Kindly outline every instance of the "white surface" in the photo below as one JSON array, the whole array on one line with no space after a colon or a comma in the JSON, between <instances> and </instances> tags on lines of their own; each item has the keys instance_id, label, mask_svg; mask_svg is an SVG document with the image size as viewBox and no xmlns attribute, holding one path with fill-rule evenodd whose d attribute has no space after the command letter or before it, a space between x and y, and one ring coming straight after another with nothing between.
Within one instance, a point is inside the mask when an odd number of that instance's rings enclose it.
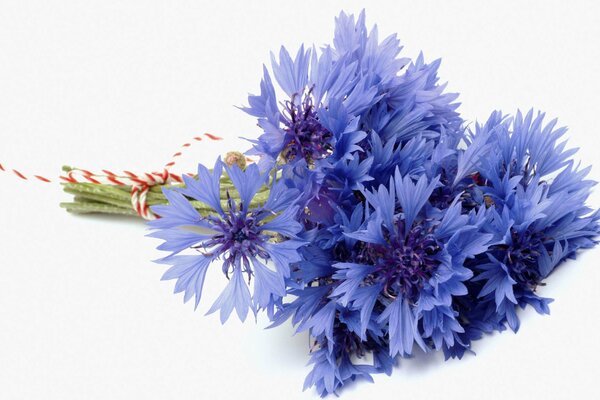
<instances>
[{"instance_id":1,"label":"white surface","mask_svg":"<svg viewBox=\"0 0 600 400\"><path fill-rule=\"evenodd\" d=\"M342 9L357 12L368 2L348 1L175 2L65 1L0 1L0 163L27 172L58 176L62 164L141 171L158 168L189 138L206 131L228 137L227 142L209 147L195 145L182 160L187 169L241 144L235 137L259 134L253 120L232 106L244 104L246 92L257 92L263 62L281 43L294 49L302 42L319 44L332 41L333 18ZM173 282L160 282L163 267L149 262L160 255L141 222L97 217L75 217L58 208L58 203L67 199L58 186L21 181L0 172L0 399L87 399L314 398L314 391L300 392L308 362L306 336L291 336L291 326L264 331L265 321L219 325L218 316L202 316L225 282L216 270L209 277L199 312L172 294ZM405 46L404 54L415 57L422 48L428 60L443 56L441 75L451 90L460 91L464 117L484 119L494 107L511 113L516 107L539 107L570 127L570 143L582 148L578 156L585 164L596 163L591 177L600 180L598 112L600 56L600 8L595 1L504 1L492 2L370 2L367 11L368 24L378 23L382 36L397 31ZM521 332L496 335L474 344L479 356L444 363L440 355L404 361L391 377L377 375L375 384L361 383L343 392L343 399L388 398L419 399L443 398L530 399L589 398L596 390L600 343L597 338L600 329L599 270L595 262L600 253L597 248L560 267L540 293L554 299L551 316L541 317L530 309L519 314L523 321ZM589 203L600 207L598 190Z\"/></svg>"}]
</instances>

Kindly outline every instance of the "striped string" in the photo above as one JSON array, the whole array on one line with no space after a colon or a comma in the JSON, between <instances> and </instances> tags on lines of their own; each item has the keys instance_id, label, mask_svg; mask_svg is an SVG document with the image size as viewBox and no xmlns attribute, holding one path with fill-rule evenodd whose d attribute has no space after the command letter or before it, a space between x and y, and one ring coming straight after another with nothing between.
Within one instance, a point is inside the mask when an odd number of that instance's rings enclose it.
<instances>
[{"instance_id":1,"label":"striped string","mask_svg":"<svg viewBox=\"0 0 600 400\"><path fill-rule=\"evenodd\" d=\"M121 186L131 186L131 200L132 208L143 218L149 220L158 218L150 209L146 201L147 194L151 187L157 185L163 185L171 183L180 183L183 181L182 176L171 172L170 169L176 164L176 160L183 155L184 150L192 145L193 141L202 141L203 137L195 136L192 141L185 143L181 146L181 150L172 155L170 161L166 163L161 172L154 172L139 174L135 174L129 171L124 171L121 175L108 170L102 170L102 173L94 173L84 169L74 168L58 178L59 180L70 183L78 183L109 184ZM52 180L40 175L31 175L31 178L20 171L16 169L9 169L0 163L0 171L10 173L23 180L35 179L45 183L52 183ZM208 133L204 133L204 137L213 141L223 140L221 137ZM188 173L189 177L194 174Z\"/></svg>"},{"instance_id":2,"label":"striped string","mask_svg":"<svg viewBox=\"0 0 600 400\"><path fill-rule=\"evenodd\" d=\"M4 167L4 165L0 163L0 171L5 172L11 172L16 176L20 178L21 179L26 180L30 179L28 177L18 170L14 169L10 169L10 170ZM33 178L46 183L50 183L51 181L49 179L39 175L33 175Z\"/></svg>"}]
</instances>

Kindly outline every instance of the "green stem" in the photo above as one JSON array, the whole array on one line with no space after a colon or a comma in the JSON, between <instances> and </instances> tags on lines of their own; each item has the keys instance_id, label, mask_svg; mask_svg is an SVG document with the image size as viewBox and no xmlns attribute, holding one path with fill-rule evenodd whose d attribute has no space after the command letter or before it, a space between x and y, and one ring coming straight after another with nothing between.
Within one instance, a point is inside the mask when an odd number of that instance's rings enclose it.
<instances>
[{"instance_id":1,"label":"green stem","mask_svg":"<svg viewBox=\"0 0 600 400\"><path fill-rule=\"evenodd\" d=\"M63 183L63 191L74 196L73 201L61 203L61 207L72 213L82 214L97 213L138 216L131 204L131 186L121 186L109 184L77 183ZM171 185L157 185L150 188L146 195L146 203L151 206L169 204L162 190L165 189L184 188L185 184L175 184ZM240 199L231 180L227 177L221 178L220 190L221 206L226 209L228 192L233 199ZM260 189L251 202L250 207L255 207L265 203L269 195L269 188L265 185ZM208 215L214 213L213 209L204 203L190 199L190 204L203 215ZM72 168L66 166L62 169L67 172Z\"/></svg>"},{"instance_id":2,"label":"green stem","mask_svg":"<svg viewBox=\"0 0 600 400\"><path fill-rule=\"evenodd\" d=\"M117 207L102 203L97 203L86 201L75 201L73 202L66 202L60 203L60 207L64 208L69 212L79 214L99 213L106 214L117 214L124 215L137 216L137 213L131 208L125 208Z\"/></svg>"}]
</instances>

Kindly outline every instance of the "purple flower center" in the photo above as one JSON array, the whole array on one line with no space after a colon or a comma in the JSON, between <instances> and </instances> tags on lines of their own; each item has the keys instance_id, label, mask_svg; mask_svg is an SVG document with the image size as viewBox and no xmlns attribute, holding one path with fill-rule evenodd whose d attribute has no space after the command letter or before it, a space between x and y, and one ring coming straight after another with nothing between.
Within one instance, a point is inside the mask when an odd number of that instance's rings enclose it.
<instances>
[{"instance_id":1,"label":"purple flower center","mask_svg":"<svg viewBox=\"0 0 600 400\"><path fill-rule=\"evenodd\" d=\"M439 264L436 255L441 248L429 229L421 225L415 225L406 236L397 235L389 239L387 245L380 245L368 244L367 249L368 257L377 268L373 275L373 281L384 284L383 294L393 299L400 296L412 302L416 302L424 285L434 274ZM399 220L397 224L398 232L403 232L404 221Z\"/></svg>"},{"instance_id":2,"label":"purple flower center","mask_svg":"<svg viewBox=\"0 0 600 400\"><path fill-rule=\"evenodd\" d=\"M509 269L512 278L520 284L525 286L533 290L539 285L542 279L538 267L538 260L541 255L539 250L543 244L543 239L539 233L528 230L521 234L511 229L512 244L506 248L503 261Z\"/></svg>"},{"instance_id":3,"label":"purple flower center","mask_svg":"<svg viewBox=\"0 0 600 400\"><path fill-rule=\"evenodd\" d=\"M250 212L244 211L241 206L237 208L234 200L229 198L227 212L221 216L208 216L207 219L212 222L214 229L219 232L201 246L205 249L216 249L211 253L224 255L223 271L227 276L237 264L242 266L242 271L247 273L250 278L252 272L250 266L250 259L257 257L268 260L269 256L262 245L270 238L263 233L257 222L261 220L258 215L263 211L260 209Z\"/></svg>"},{"instance_id":4,"label":"purple flower center","mask_svg":"<svg viewBox=\"0 0 600 400\"><path fill-rule=\"evenodd\" d=\"M310 164L317 160L327 157L332 151L331 141L332 135L330 131L323 126L320 122L314 106L310 91L304 95L302 101L298 103L295 96L289 101L285 102L285 106L283 122L285 126L286 138L287 143L282 153L282 155L286 161L291 161L296 159L303 158Z\"/></svg>"},{"instance_id":5,"label":"purple flower center","mask_svg":"<svg viewBox=\"0 0 600 400\"><path fill-rule=\"evenodd\" d=\"M361 358L376 348L370 336L366 340L362 340L360 336L353 332L344 321L353 319L352 314L348 309L337 311L333 324L333 332L335 355L350 360L351 356ZM311 351L323 348L327 348L327 340L324 336L314 340Z\"/></svg>"}]
</instances>

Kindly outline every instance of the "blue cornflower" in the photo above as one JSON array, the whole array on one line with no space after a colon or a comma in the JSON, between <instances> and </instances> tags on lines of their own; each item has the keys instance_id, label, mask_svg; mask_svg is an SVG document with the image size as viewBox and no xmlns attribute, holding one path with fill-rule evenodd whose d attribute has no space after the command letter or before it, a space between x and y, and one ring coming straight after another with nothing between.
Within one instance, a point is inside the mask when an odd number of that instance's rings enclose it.
<instances>
[{"instance_id":1,"label":"blue cornflower","mask_svg":"<svg viewBox=\"0 0 600 400\"><path fill-rule=\"evenodd\" d=\"M157 261L172 266L163 275L164 280L176 279L175 292L185 292L184 301L188 301L194 295L196 308L199 303L207 269L214 262L219 262L229 283L207 313L219 310L221 321L225 323L234 308L242 322L250 309L254 314L261 309L268 309L271 313L274 307L286 293L284 280L290 276L289 264L300 260L297 249L305 243L297 237L303 227L293 219L299 209L295 202L299 192L273 181L267 200L262 204L256 204L255 198L260 189L268 183L269 174L260 174L257 165L250 165L243 171L236 165L227 167L218 159L212 172L199 164L197 178L184 177L185 188L163 190L170 204L163 206L155 206L152 210L162 218L149 223L155 231L149 235L165 241L157 248L172 253L168 256ZM221 190L227 184L221 176L224 167L236 193L230 192L226 187L225 199L221 200ZM200 214L191 204L189 198L205 204L212 209L205 215ZM254 282L252 296L245 280ZM189 254L179 254L185 250Z\"/></svg>"},{"instance_id":2,"label":"blue cornflower","mask_svg":"<svg viewBox=\"0 0 600 400\"><path fill-rule=\"evenodd\" d=\"M306 383L316 385L320 393L331 393L348 381L359 376L367 378L371 373L390 372L397 356L410 356L415 343L426 351L451 346L464 331L458 312L454 306L456 299L467 294L466 283L473 273L464 266L466 260L486 251L494 235L481 232L481 226L489 221L484 211L463 213L459 195L445 210L434 207L430 201L439 183L439 177L428 179L425 174L415 181L409 176L402 176L398 170L388 184L371 191L361 190L366 202L357 206L350 214L338 207L334 224L307 233L311 242L302 252L304 260L294 266L291 276L292 293L297 299L282 306L275 319L277 325L290 317L299 332L308 330L318 346L311 359L315 365ZM347 364L344 355L360 359L366 353L377 354L372 364ZM343 379L342 364L346 371L355 371Z\"/></svg>"},{"instance_id":3,"label":"blue cornflower","mask_svg":"<svg viewBox=\"0 0 600 400\"><path fill-rule=\"evenodd\" d=\"M463 216L458 196L449 208L443 211L431 206L430 198L439 181L439 177L429 180L424 174L415 182L409 176L403 177L397 172L387 187L381 186L372 192L365 192L366 199L374 211L364 222L362 229L344 235L355 240L353 246L355 253L352 260L334 264L338 271L333 277L339 284L331 295L338 296L341 303L361 312L361 335L365 330L375 312L378 324L388 333L390 355L410 356L415 342L426 351L431 345L437 349L448 343L454 343L457 333L462 333L463 329L458 319L458 313L453 307L454 297L467 294L465 283L473 274L463 266L464 261L486 251L492 235L479 233L479 227L485 223L485 215L472 213Z\"/></svg>"},{"instance_id":4,"label":"blue cornflower","mask_svg":"<svg viewBox=\"0 0 600 400\"><path fill-rule=\"evenodd\" d=\"M382 329L373 321L367 328L365 333L361 334L360 312L340 305L337 301L328 297L332 289L324 277L319 286L308 286L304 288L290 290L290 294L297 297L294 301L284 306L276 316L274 326L279 325L291 316L298 332L309 331L311 338L311 352L310 363L314 367L305 379L304 389L314 386L321 396L335 393L346 384L357 379L363 379L372 382L371 374L380 373L391 374L395 359L389 353ZM313 272L321 267L328 268L325 264L317 265L323 262L322 255L312 253L316 260ZM300 274L310 274L309 270L303 270Z\"/></svg>"},{"instance_id":5,"label":"blue cornflower","mask_svg":"<svg viewBox=\"0 0 600 400\"><path fill-rule=\"evenodd\" d=\"M575 258L577 249L593 247L596 243L595 238L600 232L599 213L584 205L594 182L585 179L590 168L578 169L571 158L577 149L566 149L566 141L558 142L566 132L566 128L556 128L556 119L544 125L544 114L530 112L523 116L519 111L514 118L508 118L497 112L493 113L485 125L477 127L473 143L477 153L484 154L484 157L464 157L475 160L463 174L471 174L475 183L470 189L473 198L478 200L477 209L486 211L491 222L482 227L482 231L494 235L494 243L486 253L469 262L468 267L474 271L474 276L469 284L470 300L461 312L469 322L466 335L457 348L447 349L447 356L461 356L471 340L481 337L480 333L503 329L506 322L514 332L520 328L516 308L530 306L540 313L549 314L548 304L553 300L538 296L537 289L559 264L569 258Z\"/></svg>"},{"instance_id":6,"label":"blue cornflower","mask_svg":"<svg viewBox=\"0 0 600 400\"><path fill-rule=\"evenodd\" d=\"M283 46L279 53L279 63L272 54L272 69L277 82L287 97L280 109L273 82L268 71L264 66L264 77L261 83L261 94L248 96L249 107L243 109L258 119L258 123L265 133L253 142L255 148L247 154L261 155L261 166L279 159L289 162L304 160L310 165L329 156L343 135L357 135L357 130L352 117L341 122L345 125L340 127L338 115L331 115L330 108L334 107L344 113L353 116L358 115L376 101L377 88L369 86L368 77L361 77L356 64L348 62L347 57L338 58L331 47L325 47L321 56L316 56L316 49L306 49L302 45L294 60Z\"/></svg>"},{"instance_id":7,"label":"blue cornflower","mask_svg":"<svg viewBox=\"0 0 600 400\"><path fill-rule=\"evenodd\" d=\"M243 110L258 118L259 125L265 132L256 142L250 154L260 155L263 162L271 162L275 159L291 162L302 159L311 166L332 155L335 160L346 159L348 152L358 150L352 147L365 137L358 127L358 117L363 115L384 96L397 73L407 64L408 60L397 56L401 48L394 34L380 43L376 26L369 34L366 29L364 11L355 22L354 16L342 12L337 19L333 46L324 46L319 53L315 48L305 50L303 45L293 60L286 48L281 48L278 61L272 54L272 70L276 81L286 96L283 102L278 103L274 84L265 66L260 95L250 95L248 99L249 106Z\"/></svg>"},{"instance_id":8,"label":"blue cornflower","mask_svg":"<svg viewBox=\"0 0 600 400\"><path fill-rule=\"evenodd\" d=\"M359 334L360 326L359 312L336 306L336 311L333 318L331 334L320 334L312 339L310 364L314 367L305 379L304 389L314 386L319 394L323 397L331 393L335 393L346 384L361 378L373 383L371 374L379 373L391 374L395 362L394 358L390 356L383 338L383 333L376 325L372 325L365 339ZM369 353L372 357L372 361L368 363L365 359Z\"/></svg>"}]
</instances>

